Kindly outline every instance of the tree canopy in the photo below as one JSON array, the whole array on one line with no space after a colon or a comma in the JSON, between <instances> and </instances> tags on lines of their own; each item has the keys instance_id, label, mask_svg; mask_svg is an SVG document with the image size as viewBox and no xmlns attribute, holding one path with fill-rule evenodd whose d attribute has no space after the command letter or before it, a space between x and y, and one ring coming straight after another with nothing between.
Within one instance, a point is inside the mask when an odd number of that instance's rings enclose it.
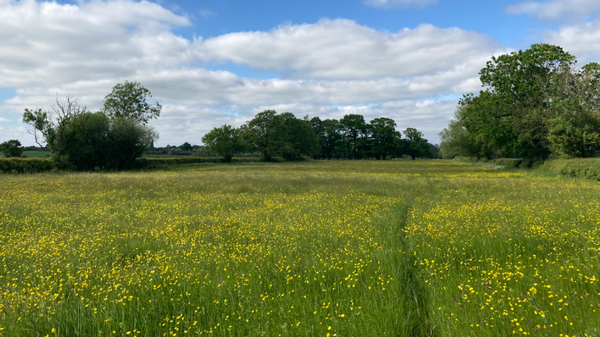
<instances>
[{"instance_id":1,"label":"tree canopy","mask_svg":"<svg viewBox=\"0 0 600 337\"><path fill-rule=\"evenodd\" d=\"M436 155L438 149L424 139L422 133L413 128L409 128L411 138L403 139L397 130L395 120L384 117L376 118L367 123L362 115L355 114L347 115L339 120L314 117L297 118L290 112L278 113L273 110L265 110L237 129L226 125L214 129L202 139L209 151L220 154L227 161L231 160L231 156L243 150L253 153L260 153L264 161L271 161L275 157L282 157L287 160L298 160L308 156L317 159L366 159L370 158L381 159L395 158L409 155L414 159L418 157L429 158ZM238 144L238 136L242 144Z\"/></svg>"},{"instance_id":2,"label":"tree canopy","mask_svg":"<svg viewBox=\"0 0 600 337\"><path fill-rule=\"evenodd\" d=\"M25 109L22 121L31 127L27 130L33 134L38 145L45 143L45 147L50 151L52 159L56 162L59 168L82 170L107 169L123 169L133 167L136 158L140 157L146 149L150 147L158 137L156 131L145 124L151 116L157 117L160 110L149 113L144 107L145 102L138 104L129 104L129 108L122 110L117 109L113 110L105 109L94 113L79 105L75 99L67 97L65 101L56 100L55 104L49 110L35 109ZM132 102L151 93L139 84L126 82L125 85L117 85L111 94L107 97L107 101L113 100L117 97L126 98L121 89L133 87L133 95Z\"/></svg>"},{"instance_id":3,"label":"tree canopy","mask_svg":"<svg viewBox=\"0 0 600 337\"><path fill-rule=\"evenodd\" d=\"M530 48L492 58L480 72L480 79L484 89L477 94L466 94L460 101L455 118L446 129L439 134L442 139L442 152L449 157L452 153L491 158L506 156L518 156L526 159L531 163L547 159L551 154L567 157L588 157L596 155L600 148L600 117L598 112L600 105L599 65L593 62L579 69L575 67L576 58L558 46L546 44L534 44Z\"/></svg>"},{"instance_id":4,"label":"tree canopy","mask_svg":"<svg viewBox=\"0 0 600 337\"><path fill-rule=\"evenodd\" d=\"M145 125L152 119L159 117L162 107L158 102L152 104L147 102L147 98L153 97L150 91L137 82L127 82L115 85L112 90L105 98L103 112L111 118L121 118L130 119Z\"/></svg>"}]
</instances>

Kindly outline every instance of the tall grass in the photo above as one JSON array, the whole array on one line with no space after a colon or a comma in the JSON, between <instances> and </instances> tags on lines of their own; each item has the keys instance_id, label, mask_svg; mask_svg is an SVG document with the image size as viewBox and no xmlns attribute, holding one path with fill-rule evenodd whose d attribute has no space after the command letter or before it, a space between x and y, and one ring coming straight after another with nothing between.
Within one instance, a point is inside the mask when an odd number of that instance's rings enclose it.
<instances>
[{"instance_id":1,"label":"tall grass","mask_svg":"<svg viewBox=\"0 0 600 337\"><path fill-rule=\"evenodd\" d=\"M220 165L206 164L152 172L13 175L0 176L0 336L182 336L186 335L397 336L502 336L514 333L548 335L597 335L598 301L597 271L599 206L596 200L600 187L590 182L530 176L525 172L505 172L453 162L439 161L360 162L338 161L273 164Z\"/></svg>"}]
</instances>

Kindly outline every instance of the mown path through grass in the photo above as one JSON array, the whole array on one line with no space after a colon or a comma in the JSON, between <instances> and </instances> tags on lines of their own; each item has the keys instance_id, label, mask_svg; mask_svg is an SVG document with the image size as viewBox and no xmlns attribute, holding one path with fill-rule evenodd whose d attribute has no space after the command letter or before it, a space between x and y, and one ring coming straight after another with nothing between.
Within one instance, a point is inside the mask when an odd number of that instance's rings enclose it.
<instances>
[{"instance_id":1,"label":"mown path through grass","mask_svg":"<svg viewBox=\"0 0 600 337\"><path fill-rule=\"evenodd\" d=\"M446 161L402 162L343 161L248 165L198 165L161 171L97 174L0 175L0 336L177 336L210 334L224 336L501 336L509 334L598 336L600 291L597 283L600 213L600 187L594 182L536 176L526 172L507 172Z\"/></svg>"}]
</instances>

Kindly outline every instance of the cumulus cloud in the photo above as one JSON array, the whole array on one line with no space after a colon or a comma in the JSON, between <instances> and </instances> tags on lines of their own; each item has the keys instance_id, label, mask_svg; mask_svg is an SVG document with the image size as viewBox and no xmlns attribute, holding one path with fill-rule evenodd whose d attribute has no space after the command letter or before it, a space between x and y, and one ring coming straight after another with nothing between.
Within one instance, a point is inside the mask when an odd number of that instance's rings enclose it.
<instances>
[{"instance_id":1,"label":"cumulus cloud","mask_svg":"<svg viewBox=\"0 0 600 337\"><path fill-rule=\"evenodd\" d=\"M0 87L15 88L16 96L0 104L0 140L20 134L19 139L28 139L24 129L12 124L26 107L47 107L57 99L70 95L92 110L100 108L104 97L115 84L126 80L142 82L164 106L161 118L152 123L162 135L159 144L175 144L187 141L199 143L203 133L224 123L238 125L266 107L289 110L300 116L304 114L341 117L351 111L362 111L367 118L386 116L417 123L411 126L441 129L451 117L453 101L423 105L423 100L450 94L458 94L478 90L477 74L491 55L505 50L485 35L454 28L442 29L429 25L393 32L375 30L348 20L322 20L313 24L283 25L269 31L231 33L207 39L187 39L173 33L174 29L193 24L186 16L176 14L153 2L124 0L81 2L73 5L50 2L0 0ZM203 65L216 65L228 62L279 74L276 78L245 78L225 70L207 70Z\"/></svg>"},{"instance_id":2,"label":"cumulus cloud","mask_svg":"<svg viewBox=\"0 0 600 337\"><path fill-rule=\"evenodd\" d=\"M125 76L139 69L172 66L188 60L189 41L170 33L170 28L190 25L192 23L185 17L176 15L157 4L145 1L139 2L121 0L106 2L101 1L83 2L79 5L59 4L55 2L38 2L31 0L16 2L8 0L0 0L0 86L19 87L35 83L46 85L76 81L82 79L96 79Z\"/></svg>"},{"instance_id":3,"label":"cumulus cloud","mask_svg":"<svg viewBox=\"0 0 600 337\"><path fill-rule=\"evenodd\" d=\"M228 61L270 71L281 72L288 72L287 76L291 78L328 78L345 79L352 78L399 77L420 75L450 70L462 65L474 62L481 64L482 58L488 58L500 48L494 40L484 35L455 28L441 29L428 24L421 25L414 29L405 29L395 33L375 30L358 24L353 21L340 19L336 20L325 19L313 24L293 25L289 24L278 27L268 32L244 32L227 34L195 43L195 49L201 59Z\"/></svg>"},{"instance_id":4,"label":"cumulus cloud","mask_svg":"<svg viewBox=\"0 0 600 337\"><path fill-rule=\"evenodd\" d=\"M546 41L553 44L559 45L579 58L580 63L585 63L593 61L597 62L600 56L600 20L596 19L595 21L582 24L562 26L559 30L555 31L546 32Z\"/></svg>"},{"instance_id":5,"label":"cumulus cloud","mask_svg":"<svg viewBox=\"0 0 600 337\"><path fill-rule=\"evenodd\" d=\"M587 19L590 15L600 11L600 1L596 0L554 0L545 2L535 1L527 1L512 5L509 5L506 9L507 12L513 14L526 14L531 15L543 20L555 20L565 18L573 20L582 19Z\"/></svg>"},{"instance_id":6,"label":"cumulus cloud","mask_svg":"<svg viewBox=\"0 0 600 337\"><path fill-rule=\"evenodd\" d=\"M364 3L365 5L377 8L382 8L386 9L395 8L400 8L415 7L422 8L427 6L438 2L438 0L365 0Z\"/></svg>"}]
</instances>

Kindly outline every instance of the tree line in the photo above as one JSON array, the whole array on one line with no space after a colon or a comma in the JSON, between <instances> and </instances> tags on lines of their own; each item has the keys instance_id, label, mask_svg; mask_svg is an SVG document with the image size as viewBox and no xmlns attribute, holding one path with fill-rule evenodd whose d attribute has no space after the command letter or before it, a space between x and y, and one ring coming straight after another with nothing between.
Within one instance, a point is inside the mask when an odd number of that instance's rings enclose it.
<instances>
[{"instance_id":1,"label":"tree line","mask_svg":"<svg viewBox=\"0 0 600 337\"><path fill-rule=\"evenodd\" d=\"M208 150L222 156L225 161L231 161L233 156L243 153L260 153L264 161L271 161L276 157L281 157L287 160L297 160L307 157L318 159L384 159L409 155L413 159L420 157L431 158L438 153L437 147L426 140L421 132L413 128L407 128L404 132L405 139L397 129L395 121L386 117L376 118L367 123L361 114L349 114L339 120L314 117L297 118L290 112L278 113L273 110L265 110L238 128L228 125L214 128L201 139Z\"/></svg>"},{"instance_id":2,"label":"tree line","mask_svg":"<svg viewBox=\"0 0 600 337\"><path fill-rule=\"evenodd\" d=\"M600 148L600 64L590 63L580 68L576 67L576 58L558 46L546 44L534 44L529 49L493 57L480 72L480 79L484 89L477 94L465 94L459 102L454 118L440 134L442 154L444 158L451 158L458 155L473 156L481 158L520 157L532 164L543 161L551 156L569 158L598 156Z\"/></svg>"},{"instance_id":3,"label":"tree line","mask_svg":"<svg viewBox=\"0 0 600 337\"><path fill-rule=\"evenodd\" d=\"M316 159L388 159L407 155L414 159L418 157L432 158L438 155L438 147L429 143L418 129L406 128L402 133L396 130L395 120L383 117L367 122L363 115L349 114L340 119L298 118L290 112L278 113L271 109L257 114L254 118L238 128L227 125L215 128L203 137L204 146L193 146L186 142L182 146L163 149L154 149L154 143L158 138L158 133L147 125L150 120L159 117L162 107L159 103L148 104L147 99L152 97L150 91L135 81L117 84L105 98L103 108L95 113L81 106L70 96L64 101L59 100L49 109L25 109L22 121L28 125L28 131L40 147L48 150L57 168L70 170L125 169L133 167L136 159L144 153L161 153L166 151L170 154L185 155L198 154L221 155L224 161L230 162L235 155L260 155L264 161L272 161L279 156L287 160L300 160L308 157ZM20 157L23 149L19 140L11 140L0 144L0 150L7 157Z\"/></svg>"}]
</instances>

